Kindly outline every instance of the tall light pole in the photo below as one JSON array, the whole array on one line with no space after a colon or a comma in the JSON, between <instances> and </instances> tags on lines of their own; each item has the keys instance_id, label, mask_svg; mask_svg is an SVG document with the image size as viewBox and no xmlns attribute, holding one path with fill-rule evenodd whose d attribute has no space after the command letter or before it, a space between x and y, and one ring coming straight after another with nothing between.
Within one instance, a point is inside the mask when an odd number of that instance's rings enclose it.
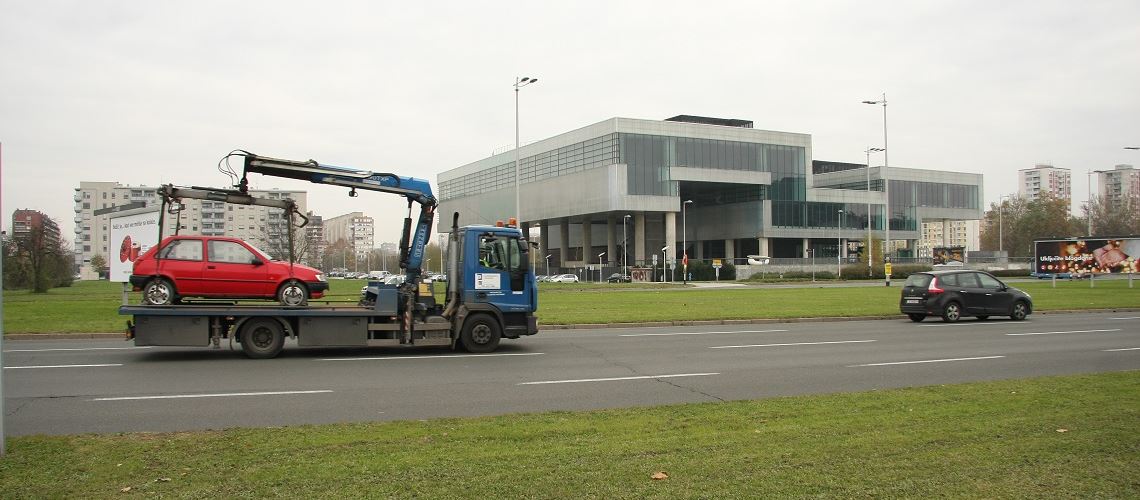
<instances>
[{"instance_id":1,"label":"tall light pole","mask_svg":"<svg viewBox=\"0 0 1140 500\"><path fill-rule=\"evenodd\" d=\"M623 236L622 253L623 271L623 275L629 276L628 263L628 246L627 223L631 216L630 214L626 214L623 218Z\"/></svg>"},{"instance_id":2,"label":"tall light pole","mask_svg":"<svg viewBox=\"0 0 1140 500\"><path fill-rule=\"evenodd\" d=\"M691 200L686 200L682 203L683 229L682 233L683 241L682 250L683 256L682 260L683 266L683 283L687 284L687 264L688 260L687 255L687 229L686 206L694 202Z\"/></svg>"},{"instance_id":3,"label":"tall light pole","mask_svg":"<svg viewBox=\"0 0 1140 500\"><path fill-rule=\"evenodd\" d=\"M1088 198L1086 203L1087 219L1087 225L1088 237L1092 238L1092 212L1093 208L1092 205L1093 199L1091 193L1091 176L1093 173L1100 174L1108 172L1104 170L1089 170L1087 175L1088 181ZM1124 149L1133 149L1128 147L1127 147Z\"/></svg>"},{"instance_id":4,"label":"tall light pole","mask_svg":"<svg viewBox=\"0 0 1140 500\"><path fill-rule=\"evenodd\" d=\"M549 278L550 273L549 268L549 260L552 255L553 254L549 254L545 256L546 266L546 274Z\"/></svg>"},{"instance_id":5,"label":"tall light pole","mask_svg":"<svg viewBox=\"0 0 1140 500\"><path fill-rule=\"evenodd\" d=\"M841 278L842 274L842 245L841 230L844 211L842 209L838 210L837 231L837 268L838 266L837 278Z\"/></svg>"},{"instance_id":6,"label":"tall light pole","mask_svg":"<svg viewBox=\"0 0 1140 500\"><path fill-rule=\"evenodd\" d=\"M866 178L867 202L867 236L865 250L867 252L868 274L869 278L873 274L872 269L873 251L871 246L872 234L871 230L872 222L870 196L871 189L870 182L870 153L886 151L882 148L872 147L866 150L867 157Z\"/></svg>"},{"instance_id":7,"label":"tall light pole","mask_svg":"<svg viewBox=\"0 0 1140 500\"><path fill-rule=\"evenodd\" d=\"M603 252L599 254L598 253L599 265L599 284L602 280L602 269L603 267L602 258L606 253L607 252Z\"/></svg>"},{"instance_id":8,"label":"tall light pole","mask_svg":"<svg viewBox=\"0 0 1140 500\"><path fill-rule=\"evenodd\" d=\"M884 244L885 246L884 259L886 259L890 248L890 222L891 216L890 212L888 168L889 168L888 154L887 127L887 100L884 92L880 100L867 100L861 101L865 104L877 105L881 104L883 108L883 120L884 142L883 140L884 166L883 171L881 176L884 183L884 190L886 201L884 206L885 218L885 233Z\"/></svg>"},{"instance_id":9,"label":"tall light pole","mask_svg":"<svg viewBox=\"0 0 1140 500\"><path fill-rule=\"evenodd\" d=\"M669 247L668 244L661 249L662 253L662 277L661 281L664 282L667 274L666 265L667 265L666 260L667 251Z\"/></svg>"},{"instance_id":10,"label":"tall light pole","mask_svg":"<svg viewBox=\"0 0 1140 500\"><path fill-rule=\"evenodd\" d=\"M516 193L515 214L516 222L521 226L522 223L520 205L520 153L519 149L520 145L519 120L519 89L526 86L537 82L537 78L522 77L520 80L517 76L514 85L516 101L515 131L516 133L515 154L515 189Z\"/></svg>"}]
</instances>

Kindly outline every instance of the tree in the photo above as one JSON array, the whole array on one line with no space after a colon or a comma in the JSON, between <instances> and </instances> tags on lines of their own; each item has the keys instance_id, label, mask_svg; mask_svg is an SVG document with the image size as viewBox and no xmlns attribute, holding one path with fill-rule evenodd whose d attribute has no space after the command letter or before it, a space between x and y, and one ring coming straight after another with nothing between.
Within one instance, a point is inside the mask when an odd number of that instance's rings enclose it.
<instances>
[{"instance_id":1,"label":"tree","mask_svg":"<svg viewBox=\"0 0 1140 500\"><path fill-rule=\"evenodd\" d=\"M321 269L325 270L340 269L354 269L356 264L356 257L353 249L346 240L343 238L329 244L322 259L322 264Z\"/></svg>"},{"instance_id":2,"label":"tree","mask_svg":"<svg viewBox=\"0 0 1140 500\"><path fill-rule=\"evenodd\" d=\"M1117 201L1108 200L1101 197L1096 197L1087 204L1084 209L1085 221L1091 220L1092 236L1099 237L1128 236L1140 235L1140 200L1130 195L1124 195Z\"/></svg>"},{"instance_id":3,"label":"tree","mask_svg":"<svg viewBox=\"0 0 1140 500\"><path fill-rule=\"evenodd\" d=\"M90 259L90 264L91 266L99 277L102 277L108 266L106 258L100 254L96 253Z\"/></svg>"},{"instance_id":4,"label":"tree","mask_svg":"<svg viewBox=\"0 0 1140 500\"><path fill-rule=\"evenodd\" d=\"M38 225L31 226L27 232L15 235L9 241L5 241L5 287L20 288L29 288L34 293L46 293L49 288L61 286L70 286L73 279L71 253L66 243L51 235L43 229L50 219Z\"/></svg>"},{"instance_id":5,"label":"tree","mask_svg":"<svg viewBox=\"0 0 1140 500\"><path fill-rule=\"evenodd\" d=\"M994 251L1000 249L1007 251L1010 256L1017 257L1033 256L1033 241L1040 239L1065 238L1080 235L1085 232L1081 221L1072 216L1069 210L1069 200L1046 195L1031 201L1016 195L1003 200L1000 205L994 202L986 212L981 235L981 249ZM999 245L999 232L1002 240Z\"/></svg>"},{"instance_id":6,"label":"tree","mask_svg":"<svg viewBox=\"0 0 1140 500\"><path fill-rule=\"evenodd\" d=\"M265 237L266 247L264 250L269 253L272 258L279 260L295 262L301 262L307 258L312 250L313 245L304 231L293 227L292 229L292 245L290 248L290 239L288 234L284 234L266 231ZM288 222L284 222L283 225L288 228Z\"/></svg>"}]
</instances>

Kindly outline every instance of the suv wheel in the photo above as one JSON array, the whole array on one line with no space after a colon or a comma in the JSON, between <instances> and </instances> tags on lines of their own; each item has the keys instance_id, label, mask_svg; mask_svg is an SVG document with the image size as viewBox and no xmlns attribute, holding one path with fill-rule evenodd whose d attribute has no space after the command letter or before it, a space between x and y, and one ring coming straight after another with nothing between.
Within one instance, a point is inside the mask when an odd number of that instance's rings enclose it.
<instances>
[{"instance_id":1,"label":"suv wheel","mask_svg":"<svg viewBox=\"0 0 1140 500\"><path fill-rule=\"evenodd\" d=\"M1023 301L1020 300L1014 303L1010 316L1012 320L1016 321L1020 321L1025 319L1028 314L1028 308L1027 304Z\"/></svg>"},{"instance_id":2,"label":"suv wheel","mask_svg":"<svg viewBox=\"0 0 1140 500\"><path fill-rule=\"evenodd\" d=\"M961 316L961 312L960 305L956 302L951 301L946 304L943 310L942 318L944 322L955 322L959 320Z\"/></svg>"}]
</instances>

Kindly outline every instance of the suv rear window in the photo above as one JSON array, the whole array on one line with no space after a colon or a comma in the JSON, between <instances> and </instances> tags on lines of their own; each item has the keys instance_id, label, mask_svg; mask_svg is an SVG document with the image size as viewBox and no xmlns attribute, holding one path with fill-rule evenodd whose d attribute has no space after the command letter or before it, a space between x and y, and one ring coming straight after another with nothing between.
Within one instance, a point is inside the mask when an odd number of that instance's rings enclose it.
<instances>
[{"instance_id":1,"label":"suv rear window","mask_svg":"<svg viewBox=\"0 0 1140 500\"><path fill-rule=\"evenodd\" d=\"M910 286L924 288L928 286L932 278L932 275L920 273L916 273L909 276L906 281L904 286Z\"/></svg>"}]
</instances>

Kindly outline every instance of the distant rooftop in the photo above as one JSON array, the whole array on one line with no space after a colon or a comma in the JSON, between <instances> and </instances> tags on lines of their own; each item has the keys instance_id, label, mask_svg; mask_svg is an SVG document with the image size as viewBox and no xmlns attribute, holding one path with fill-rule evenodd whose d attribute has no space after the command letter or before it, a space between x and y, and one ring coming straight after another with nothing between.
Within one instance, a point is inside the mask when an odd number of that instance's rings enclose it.
<instances>
[{"instance_id":1,"label":"distant rooftop","mask_svg":"<svg viewBox=\"0 0 1140 500\"><path fill-rule=\"evenodd\" d=\"M744 128L753 128L753 122L748 120L707 117L688 115L678 115L667 119L664 121L684 122L711 125L726 126Z\"/></svg>"}]
</instances>

